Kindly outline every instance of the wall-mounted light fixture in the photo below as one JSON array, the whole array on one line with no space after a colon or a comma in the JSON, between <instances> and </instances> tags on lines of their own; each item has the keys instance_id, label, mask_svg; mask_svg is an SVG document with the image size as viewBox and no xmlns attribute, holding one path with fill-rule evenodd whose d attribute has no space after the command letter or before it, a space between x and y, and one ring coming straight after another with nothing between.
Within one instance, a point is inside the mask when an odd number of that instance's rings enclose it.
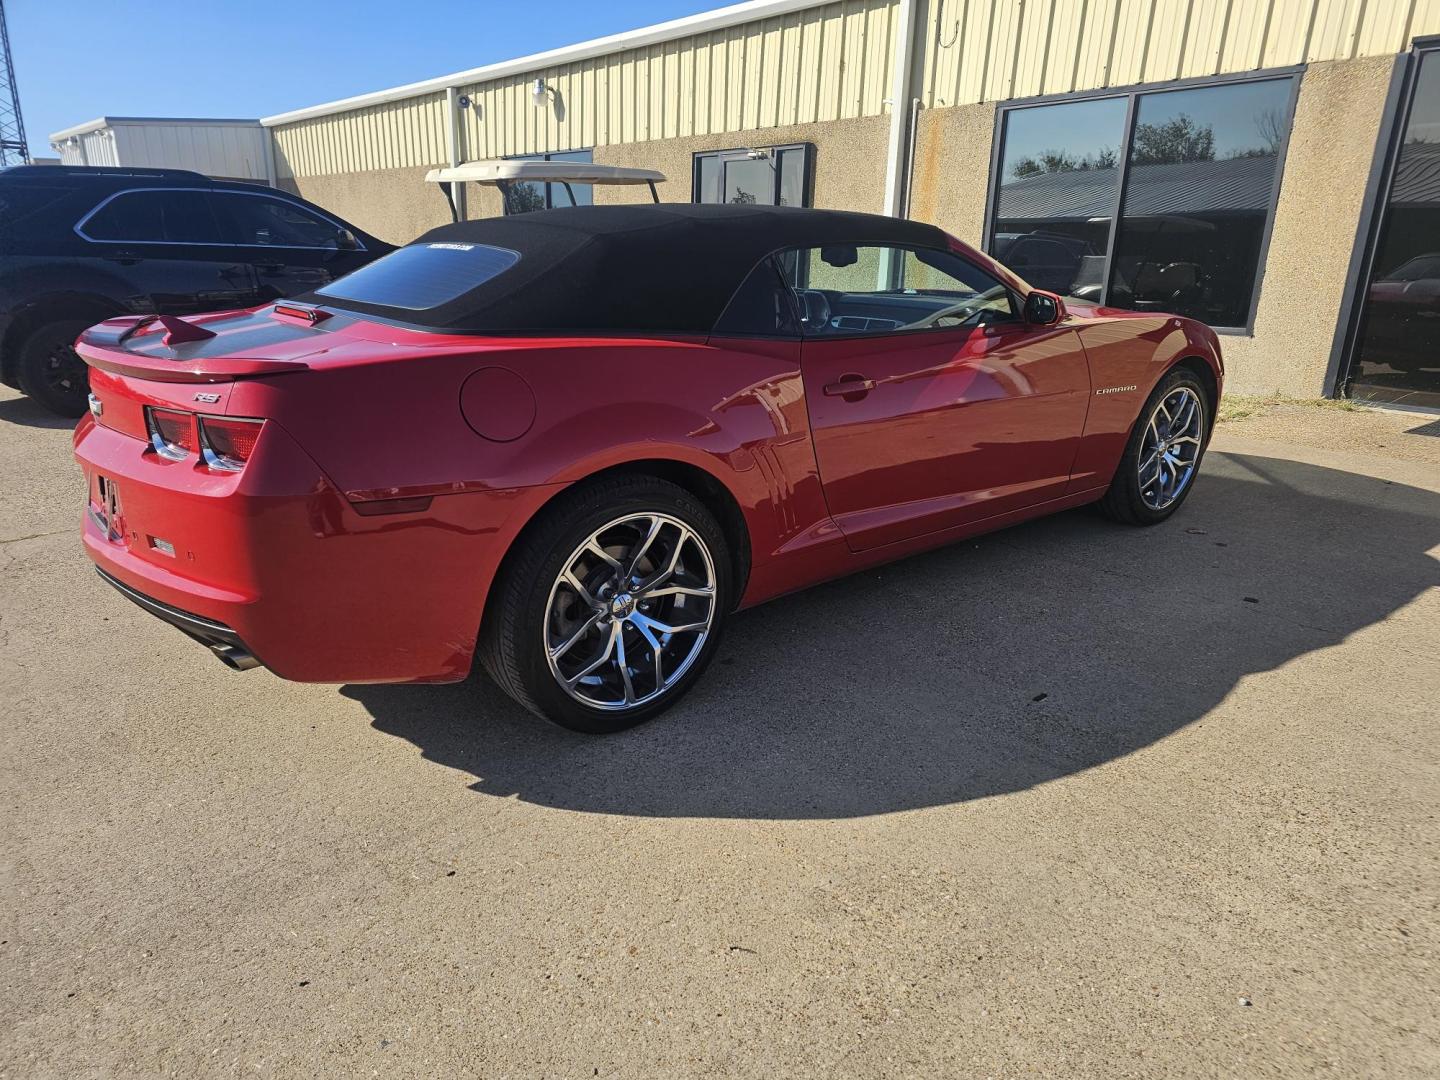
<instances>
[{"instance_id":1,"label":"wall-mounted light fixture","mask_svg":"<svg viewBox=\"0 0 1440 1080\"><path fill-rule=\"evenodd\" d=\"M536 107L544 107L549 103L549 98L554 92L553 88L548 87L546 83L541 79L537 78L532 85L532 98L533 102Z\"/></svg>"}]
</instances>

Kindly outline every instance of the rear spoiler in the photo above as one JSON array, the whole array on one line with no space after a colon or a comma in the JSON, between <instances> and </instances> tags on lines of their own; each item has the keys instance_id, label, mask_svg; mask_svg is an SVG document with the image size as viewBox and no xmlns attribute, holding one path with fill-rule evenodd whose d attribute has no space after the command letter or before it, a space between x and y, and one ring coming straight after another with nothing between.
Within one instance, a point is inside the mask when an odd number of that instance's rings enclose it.
<instances>
[{"instance_id":1,"label":"rear spoiler","mask_svg":"<svg viewBox=\"0 0 1440 1080\"><path fill-rule=\"evenodd\" d=\"M76 351L88 365L110 373L158 382L195 383L226 382L241 378L308 370L308 365L294 360L213 357L153 356L135 352L126 347L127 340L157 321L166 331L160 343L179 353L183 344L212 339L216 334L200 325L167 315L114 317L82 332L75 345Z\"/></svg>"}]
</instances>

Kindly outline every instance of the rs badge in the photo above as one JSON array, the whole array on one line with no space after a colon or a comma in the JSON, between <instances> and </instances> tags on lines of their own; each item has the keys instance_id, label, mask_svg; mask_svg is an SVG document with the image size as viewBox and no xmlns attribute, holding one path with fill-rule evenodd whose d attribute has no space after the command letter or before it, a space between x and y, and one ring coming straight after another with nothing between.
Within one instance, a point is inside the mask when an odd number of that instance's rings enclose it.
<instances>
[{"instance_id":1,"label":"rs badge","mask_svg":"<svg viewBox=\"0 0 1440 1080\"><path fill-rule=\"evenodd\" d=\"M210 404L219 403L221 396L219 393L202 392L195 394L194 399L197 402Z\"/></svg>"}]
</instances>

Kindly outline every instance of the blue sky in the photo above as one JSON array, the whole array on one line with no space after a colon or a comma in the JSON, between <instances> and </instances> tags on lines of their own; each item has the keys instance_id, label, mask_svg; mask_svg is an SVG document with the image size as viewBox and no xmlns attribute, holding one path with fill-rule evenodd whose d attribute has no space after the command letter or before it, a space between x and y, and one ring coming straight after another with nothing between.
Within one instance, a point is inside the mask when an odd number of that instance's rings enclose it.
<instances>
[{"instance_id":1,"label":"blue sky","mask_svg":"<svg viewBox=\"0 0 1440 1080\"><path fill-rule=\"evenodd\" d=\"M33 154L49 156L48 134L103 115L258 117L445 74L725 6L723 0L558 0L524 3L489 0L313 0L276 4L189 0L5 0L26 133Z\"/></svg>"}]
</instances>

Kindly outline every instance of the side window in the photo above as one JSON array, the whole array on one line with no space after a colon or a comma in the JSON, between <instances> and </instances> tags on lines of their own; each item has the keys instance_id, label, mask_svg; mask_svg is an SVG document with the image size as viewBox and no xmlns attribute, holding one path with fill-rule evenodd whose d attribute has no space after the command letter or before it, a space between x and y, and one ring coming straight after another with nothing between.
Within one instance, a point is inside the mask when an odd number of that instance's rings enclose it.
<instances>
[{"instance_id":1,"label":"side window","mask_svg":"<svg viewBox=\"0 0 1440 1080\"><path fill-rule=\"evenodd\" d=\"M793 290L800 311L803 331L807 336L864 334L964 327L1022 321L1010 291L996 278L952 252L933 249L839 244L788 252L779 258L788 287Z\"/></svg>"},{"instance_id":2,"label":"side window","mask_svg":"<svg viewBox=\"0 0 1440 1080\"><path fill-rule=\"evenodd\" d=\"M339 244L340 230L338 226L291 202L266 196L218 191L213 196L227 243L255 246L326 248L335 249Z\"/></svg>"},{"instance_id":3,"label":"side window","mask_svg":"<svg viewBox=\"0 0 1440 1080\"><path fill-rule=\"evenodd\" d=\"M714 328L713 333L723 335L767 337L797 337L800 333L792 300L779 271L772 259L766 258L749 274L731 299Z\"/></svg>"},{"instance_id":4,"label":"side window","mask_svg":"<svg viewBox=\"0 0 1440 1080\"><path fill-rule=\"evenodd\" d=\"M212 244L220 242L218 226L211 212L205 191L154 189L121 193L106 203L83 223L80 230L91 239L135 243L191 243Z\"/></svg>"}]
</instances>

